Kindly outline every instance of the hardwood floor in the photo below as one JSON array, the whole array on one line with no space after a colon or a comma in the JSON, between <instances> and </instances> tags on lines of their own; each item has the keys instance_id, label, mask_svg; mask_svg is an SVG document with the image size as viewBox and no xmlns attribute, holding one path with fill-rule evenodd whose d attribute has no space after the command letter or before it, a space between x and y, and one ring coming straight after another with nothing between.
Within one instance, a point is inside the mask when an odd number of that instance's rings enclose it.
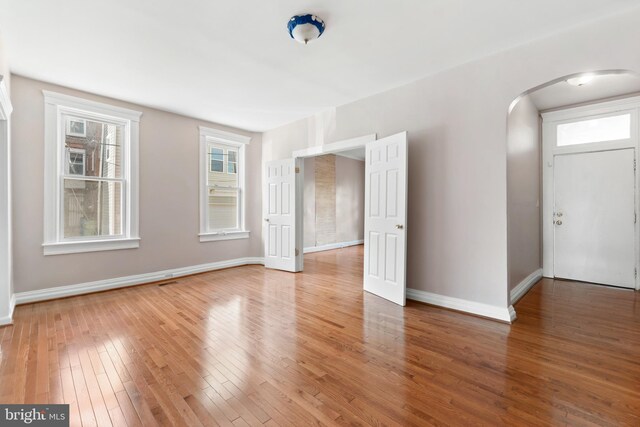
<instances>
[{"instance_id":1,"label":"hardwood floor","mask_svg":"<svg viewBox=\"0 0 640 427\"><path fill-rule=\"evenodd\" d=\"M323 425L640 425L640 296L632 291L544 279L517 304L518 321L511 326L410 301L404 309L361 291L362 246L306 255L304 273L295 274L266 270L260 266L241 267L193 276L164 286L148 285L17 307L14 326L0 328L0 403L70 403L72 425L257 425L282 426Z\"/></svg>"}]
</instances>

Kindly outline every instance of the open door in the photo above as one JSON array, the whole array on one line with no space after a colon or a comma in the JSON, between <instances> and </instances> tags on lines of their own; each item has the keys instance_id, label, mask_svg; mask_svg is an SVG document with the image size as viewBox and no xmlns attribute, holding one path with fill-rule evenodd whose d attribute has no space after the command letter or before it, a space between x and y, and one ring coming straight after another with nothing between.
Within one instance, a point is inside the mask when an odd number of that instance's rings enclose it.
<instances>
[{"instance_id":1,"label":"open door","mask_svg":"<svg viewBox=\"0 0 640 427\"><path fill-rule=\"evenodd\" d=\"M296 211L302 213L302 201L300 197L296 198L296 185L301 183L302 169L302 162L298 159L287 159L269 162L265 166L264 194L265 212L264 218L265 224L265 267L293 272L302 271L303 264L301 225L297 223L302 220L302 215L296 215Z\"/></svg>"},{"instance_id":2,"label":"open door","mask_svg":"<svg viewBox=\"0 0 640 427\"><path fill-rule=\"evenodd\" d=\"M403 306L406 301L406 254L407 210L407 132L366 143L365 187L364 274L364 290Z\"/></svg>"}]
</instances>

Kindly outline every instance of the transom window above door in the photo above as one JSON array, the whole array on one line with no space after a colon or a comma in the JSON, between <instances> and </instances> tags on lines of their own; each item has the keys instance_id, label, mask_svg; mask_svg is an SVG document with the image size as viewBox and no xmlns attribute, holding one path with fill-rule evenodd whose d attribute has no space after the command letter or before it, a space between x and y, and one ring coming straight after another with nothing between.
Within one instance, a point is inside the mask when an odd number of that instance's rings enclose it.
<instances>
[{"instance_id":1,"label":"transom window above door","mask_svg":"<svg viewBox=\"0 0 640 427\"><path fill-rule=\"evenodd\" d=\"M631 113L613 115L570 122L557 125L557 146L559 147L600 142L613 141L617 141L631 138Z\"/></svg>"}]
</instances>

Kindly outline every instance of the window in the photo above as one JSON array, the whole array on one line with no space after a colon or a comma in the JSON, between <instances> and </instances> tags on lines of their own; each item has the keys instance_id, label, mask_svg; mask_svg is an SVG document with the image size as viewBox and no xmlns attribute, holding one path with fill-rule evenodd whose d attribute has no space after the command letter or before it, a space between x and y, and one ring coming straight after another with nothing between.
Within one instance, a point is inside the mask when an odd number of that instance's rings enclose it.
<instances>
[{"instance_id":1,"label":"window","mask_svg":"<svg viewBox=\"0 0 640 427\"><path fill-rule=\"evenodd\" d=\"M49 255L133 248L139 247L138 224L137 163L139 112L45 91L45 221L44 254Z\"/></svg>"},{"instance_id":2,"label":"window","mask_svg":"<svg viewBox=\"0 0 640 427\"><path fill-rule=\"evenodd\" d=\"M235 230L239 230L239 195L240 191L237 170L237 161L231 162L230 157L236 158L237 148L213 141L208 142L209 154L211 161L211 167L210 172L207 178L208 196L208 231Z\"/></svg>"},{"instance_id":3,"label":"window","mask_svg":"<svg viewBox=\"0 0 640 427\"><path fill-rule=\"evenodd\" d=\"M67 147L67 175L84 175L85 165L85 155L86 153L84 149L79 149L71 148Z\"/></svg>"},{"instance_id":4,"label":"window","mask_svg":"<svg viewBox=\"0 0 640 427\"><path fill-rule=\"evenodd\" d=\"M228 164L227 173L230 174L237 174L237 151L232 150L228 150L228 159L227 166Z\"/></svg>"},{"instance_id":5,"label":"window","mask_svg":"<svg viewBox=\"0 0 640 427\"><path fill-rule=\"evenodd\" d=\"M218 147L210 146L210 172L223 172L224 166L224 148Z\"/></svg>"},{"instance_id":6,"label":"window","mask_svg":"<svg viewBox=\"0 0 640 427\"><path fill-rule=\"evenodd\" d=\"M245 146L250 142L250 138L232 133L201 127L200 132L201 173L200 182L200 242L247 238L249 234L244 225L244 154Z\"/></svg>"},{"instance_id":7,"label":"window","mask_svg":"<svg viewBox=\"0 0 640 427\"><path fill-rule=\"evenodd\" d=\"M628 139L631 137L631 114L624 114L577 121L557 125L557 146L565 146Z\"/></svg>"}]
</instances>

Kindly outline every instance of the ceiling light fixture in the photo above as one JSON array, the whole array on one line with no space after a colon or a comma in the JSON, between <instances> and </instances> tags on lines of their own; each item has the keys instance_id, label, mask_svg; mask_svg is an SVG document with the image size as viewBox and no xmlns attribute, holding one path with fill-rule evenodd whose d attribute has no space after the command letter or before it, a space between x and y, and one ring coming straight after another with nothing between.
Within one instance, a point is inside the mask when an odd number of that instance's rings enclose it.
<instances>
[{"instance_id":1,"label":"ceiling light fixture","mask_svg":"<svg viewBox=\"0 0 640 427\"><path fill-rule=\"evenodd\" d=\"M576 87L583 86L590 83L594 80L595 76L596 75L590 74L584 74L586 75L582 75L575 77L567 79L566 82L571 85Z\"/></svg>"},{"instance_id":2,"label":"ceiling light fixture","mask_svg":"<svg viewBox=\"0 0 640 427\"><path fill-rule=\"evenodd\" d=\"M310 14L306 14L304 15L297 15L292 17L289 21L287 26L290 36L297 41L306 45L308 42L318 38L323 34L325 27L325 23L317 16Z\"/></svg>"}]
</instances>

